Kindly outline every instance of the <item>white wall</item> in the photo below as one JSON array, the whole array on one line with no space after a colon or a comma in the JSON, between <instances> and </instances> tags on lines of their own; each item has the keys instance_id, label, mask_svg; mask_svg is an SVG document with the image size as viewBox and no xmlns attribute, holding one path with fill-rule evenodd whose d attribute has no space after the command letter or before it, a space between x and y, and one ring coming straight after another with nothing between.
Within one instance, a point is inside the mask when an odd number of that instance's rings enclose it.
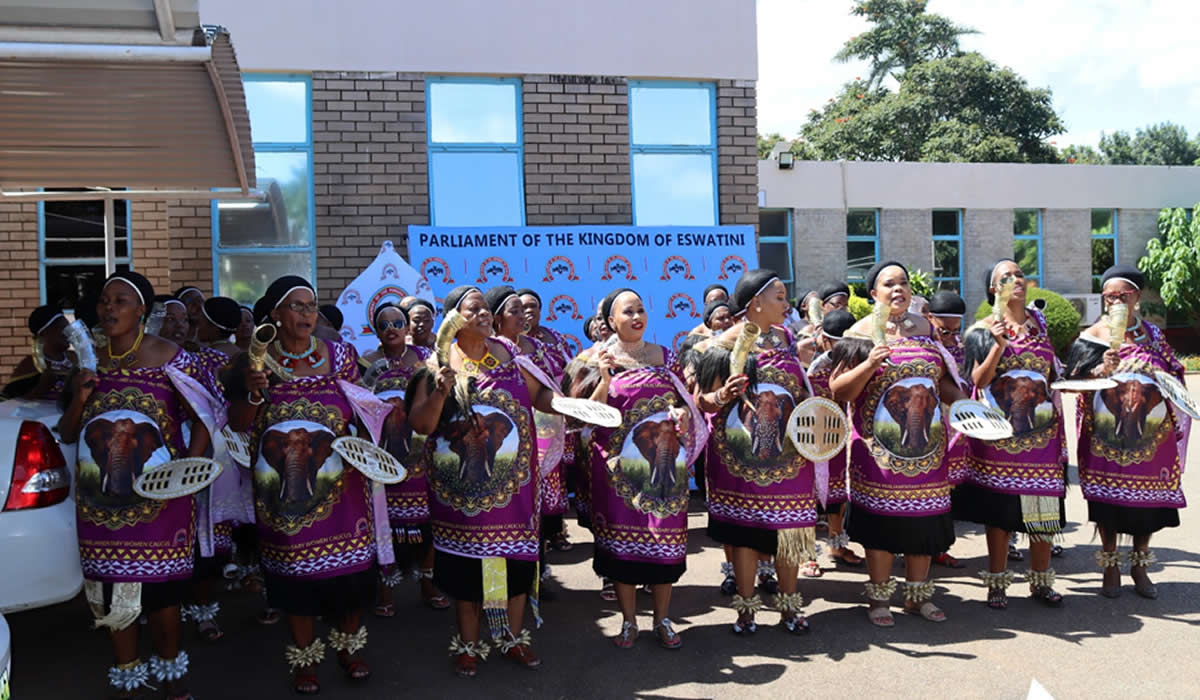
<instances>
[{"instance_id":1,"label":"white wall","mask_svg":"<svg viewBox=\"0 0 1200 700\"><path fill-rule=\"evenodd\" d=\"M652 77L757 79L756 17L754 0L200 0L201 21L228 27L243 71L299 71L328 70L516 74L565 74Z\"/></svg>"},{"instance_id":2,"label":"white wall","mask_svg":"<svg viewBox=\"0 0 1200 700\"><path fill-rule=\"evenodd\" d=\"M771 208L823 209L840 208L880 208L913 209L954 208L989 209L1035 208L1070 209L1105 208L1154 209L1166 207L1191 207L1200 201L1200 167L926 163L858 162L797 162L792 170L780 170L775 161L758 161L760 205Z\"/></svg>"}]
</instances>

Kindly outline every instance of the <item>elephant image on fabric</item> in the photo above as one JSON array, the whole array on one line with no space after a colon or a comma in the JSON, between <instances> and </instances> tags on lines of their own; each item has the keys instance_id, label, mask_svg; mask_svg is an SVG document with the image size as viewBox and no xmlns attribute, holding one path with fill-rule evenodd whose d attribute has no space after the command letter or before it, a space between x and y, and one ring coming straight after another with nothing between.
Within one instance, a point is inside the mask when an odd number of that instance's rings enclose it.
<instances>
[{"instance_id":1,"label":"elephant image on fabric","mask_svg":"<svg viewBox=\"0 0 1200 700\"><path fill-rule=\"evenodd\" d=\"M786 423L796 404L792 396L784 387L773 384L761 383L756 392L746 394L744 398L730 413L726 423L726 436L732 449L746 462L764 462L776 460L782 455L786 445L785 434Z\"/></svg>"},{"instance_id":2,"label":"elephant image on fabric","mask_svg":"<svg viewBox=\"0 0 1200 700\"><path fill-rule=\"evenodd\" d=\"M128 500L134 495L133 484L143 472L147 461L155 451L164 446L156 425L150 422L141 422L128 418L119 418L112 420L97 418L88 423L84 431L83 439L100 471L99 491L102 495L119 500Z\"/></svg>"},{"instance_id":3,"label":"elephant image on fabric","mask_svg":"<svg viewBox=\"0 0 1200 700\"><path fill-rule=\"evenodd\" d=\"M381 438L381 447L403 464L407 464L411 446L411 440L413 432L407 420L407 413L404 406L403 394L402 396L383 399L393 407L384 421Z\"/></svg>"},{"instance_id":4,"label":"elephant image on fabric","mask_svg":"<svg viewBox=\"0 0 1200 700\"><path fill-rule=\"evenodd\" d=\"M634 495L633 506L656 512L666 502L686 493L687 479L686 447L681 440L675 423L666 412L656 412L642 419L631 428L625 436L620 458L621 475Z\"/></svg>"},{"instance_id":5,"label":"elephant image on fabric","mask_svg":"<svg viewBox=\"0 0 1200 700\"><path fill-rule=\"evenodd\" d=\"M1141 446L1152 440L1166 415L1166 406L1160 389L1148 378L1137 375L1125 374L1112 377L1118 382L1118 386L1097 392L1095 411L1096 434L1110 444L1122 448L1133 448Z\"/></svg>"},{"instance_id":6,"label":"elephant image on fabric","mask_svg":"<svg viewBox=\"0 0 1200 700\"><path fill-rule=\"evenodd\" d=\"M330 432L323 430L309 430L302 427L296 427L286 430L270 430L263 435L260 452L267 465L279 475L278 499L287 510L295 510L297 506L308 503L319 495L318 482L318 472L333 453L332 443L336 437Z\"/></svg>"},{"instance_id":7,"label":"elephant image on fabric","mask_svg":"<svg viewBox=\"0 0 1200 700\"><path fill-rule=\"evenodd\" d=\"M500 411L489 413L476 413L468 419L454 423L448 432L450 436L449 448L458 458L459 463L458 480L467 484L480 485L492 479L498 453L506 439L514 429L512 421Z\"/></svg>"},{"instance_id":8,"label":"elephant image on fabric","mask_svg":"<svg viewBox=\"0 0 1200 700\"><path fill-rule=\"evenodd\" d=\"M939 401L932 379L921 377L900 380L887 390L882 397L876 410L874 424L874 436L877 442L890 452L898 456L908 458L922 457L932 452L942 431Z\"/></svg>"},{"instance_id":9,"label":"elephant image on fabric","mask_svg":"<svg viewBox=\"0 0 1200 700\"><path fill-rule=\"evenodd\" d=\"M1028 433L1045 427L1054 422L1054 411L1048 387L1043 376L1029 370L1011 370L994 380L987 390L987 396L991 403L1008 417L1016 435Z\"/></svg>"}]
</instances>

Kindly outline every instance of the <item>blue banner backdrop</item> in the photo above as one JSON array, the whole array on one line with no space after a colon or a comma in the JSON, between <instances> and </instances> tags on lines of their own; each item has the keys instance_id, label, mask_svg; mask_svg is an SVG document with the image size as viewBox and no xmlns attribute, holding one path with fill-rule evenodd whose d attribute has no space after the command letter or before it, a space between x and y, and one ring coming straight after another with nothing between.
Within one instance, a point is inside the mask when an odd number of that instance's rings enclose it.
<instances>
[{"instance_id":1,"label":"blue banner backdrop","mask_svg":"<svg viewBox=\"0 0 1200 700\"><path fill-rule=\"evenodd\" d=\"M701 322L703 288L717 282L731 290L746 269L758 267L754 231L752 226L682 227L606 227L602 226L479 228L409 226L409 261L429 284L439 304L449 290L466 283L484 289L500 285L536 289L543 301L542 323L565 334L576 346L576 351L589 345L583 334L584 321L595 314L599 301L610 291L623 286L635 289L644 299L649 317L646 340L677 349L689 330Z\"/></svg>"}]
</instances>

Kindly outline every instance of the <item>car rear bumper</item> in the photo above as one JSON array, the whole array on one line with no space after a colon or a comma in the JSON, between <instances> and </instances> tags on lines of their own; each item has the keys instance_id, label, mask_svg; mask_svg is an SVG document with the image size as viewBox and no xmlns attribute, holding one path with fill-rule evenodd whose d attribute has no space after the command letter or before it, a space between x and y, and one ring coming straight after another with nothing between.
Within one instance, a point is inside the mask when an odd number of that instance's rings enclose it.
<instances>
[{"instance_id":1,"label":"car rear bumper","mask_svg":"<svg viewBox=\"0 0 1200 700\"><path fill-rule=\"evenodd\" d=\"M68 499L56 505L22 511L0 512L0 562L4 563L5 575L0 577L0 612L4 613L54 604L74 597L82 587L82 576L78 550L74 499Z\"/></svg>"}]
</instances>

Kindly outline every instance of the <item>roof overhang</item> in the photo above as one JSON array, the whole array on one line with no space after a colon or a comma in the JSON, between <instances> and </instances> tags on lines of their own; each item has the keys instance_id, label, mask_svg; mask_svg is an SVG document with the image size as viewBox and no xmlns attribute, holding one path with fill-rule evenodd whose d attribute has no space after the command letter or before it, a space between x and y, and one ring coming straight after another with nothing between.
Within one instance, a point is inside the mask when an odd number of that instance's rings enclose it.
<instances>
[{"instance_id":1,"label":"roof overhang","mask_svg":"<svg viewBox=\"0 0 1200 700\"><path fill-rule=\"evenodd\" d=\"M144 27L120 15L109 27L98 27L0 26L0 188L117 187L186 190L234 188L246 196L255 185L249 118L238 63L227 31L176 26L175 6L190 4L185 0L103 0L108 3L153 6L153 15L135 15ZM0 0L0 22L12 11L13 0ZM114 43L103 40L116 37L138 41ZM69 6L76 3L52 0L48 5ZM198 21L194 8L182 15Z\"/></svg>"}]
</instances>

